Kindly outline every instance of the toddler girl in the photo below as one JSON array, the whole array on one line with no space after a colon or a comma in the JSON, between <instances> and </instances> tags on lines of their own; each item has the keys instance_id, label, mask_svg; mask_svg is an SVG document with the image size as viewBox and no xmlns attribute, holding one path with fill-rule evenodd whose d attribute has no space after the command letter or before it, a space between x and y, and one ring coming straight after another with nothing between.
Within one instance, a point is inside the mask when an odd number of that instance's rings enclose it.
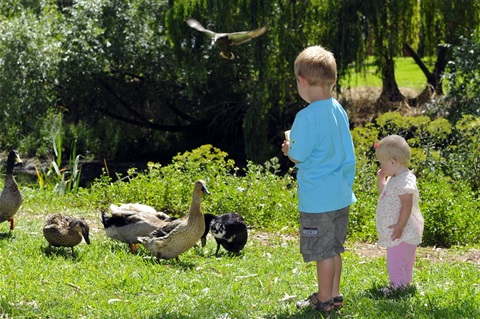
<instances>
[{"instance_id":1,"label":"toddler girl","mask_svg":"<svg viewBox=\"0 0 480 319\"><path fill-rule=\"evenodd\" d=\"M376 215L376 224L378 235L378 245L382 246L387 248L387 268L390 280L390 284L384 292L388 294L394 289L403 288L411 284L417 245L421 243L424 221L419 209L419 192L417 188L415 175L408 168L410 157L410 150L409 146L403 137L396 135L391 135L382 139L379 143L375 145L377 158L381 164L381 168L377 173L378 188L380 195Z\"/></svg>"}]
</instances>

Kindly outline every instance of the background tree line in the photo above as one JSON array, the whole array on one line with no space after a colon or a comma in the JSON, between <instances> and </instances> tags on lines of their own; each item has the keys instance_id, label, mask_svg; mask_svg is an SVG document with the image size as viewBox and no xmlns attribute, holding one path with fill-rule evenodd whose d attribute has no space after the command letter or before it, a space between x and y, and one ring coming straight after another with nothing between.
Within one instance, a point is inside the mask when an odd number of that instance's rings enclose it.
<instances>
[{"instance_id":1,"label":"background tree line","mask_svg":"<svg viewBox=\"0 0 480 319\"><path fill-rule=\"evenodd\" d=\"M305 105L297 95L292 63L297 55L307 45L321 44L333 51L337 59L339 71L339 91L351 71L362 71L367 55L373 55L384 85L378 104L384 105L406 100L395 81L394 58L408 52L420 65L426 76L425 83L443 95L442 81L448 61L452 61L449 82L455 97L462 97L462 103L443 100L443 108L464 110L478 115L478 87L466 80L469 75L478 83L478 54L471 54L471 60L460 59L455 63L455 52L467 53L478 48L478 39L474 36L479 24L480 0L416 0L277 0L203 0L174 1L140 0L4 0L0 4L0 124L3 129L0 138L0 149L17 148L30 156L47 154L52 149L52 139L59 134L64 135L65 149L75 146L78 153L96 157L119 158L142 156L165 161L178 152L209 143L226 151L240 163L247 159L260 163L278 154L279 145L296 112ZM220 58L217 50L203 34L188 27L185 21L191 17L197 18L206 28L221 32L242 31L268 25L267 33L245 45L234 47L237 59L231 61ZM422 62L421 57L434 57L434 69L430 69Z\"/></svg>"}]
</instances>

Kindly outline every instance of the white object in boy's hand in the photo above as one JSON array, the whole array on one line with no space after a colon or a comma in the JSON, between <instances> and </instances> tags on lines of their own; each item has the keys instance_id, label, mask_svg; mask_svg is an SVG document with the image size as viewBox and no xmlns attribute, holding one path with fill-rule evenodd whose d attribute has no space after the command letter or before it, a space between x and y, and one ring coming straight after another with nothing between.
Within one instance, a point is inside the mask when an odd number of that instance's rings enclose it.
<instances>
[{"instance_id":1,"label":"white object in boy's hand","mask_svg":"<svg viewBox=\"0 0 480 319\"><path fill-rule=\"evenodd\" d=\"M290 130L288 130L284 132L285 136L285 140L290 141Z\"/></svg>"}]
</instances>

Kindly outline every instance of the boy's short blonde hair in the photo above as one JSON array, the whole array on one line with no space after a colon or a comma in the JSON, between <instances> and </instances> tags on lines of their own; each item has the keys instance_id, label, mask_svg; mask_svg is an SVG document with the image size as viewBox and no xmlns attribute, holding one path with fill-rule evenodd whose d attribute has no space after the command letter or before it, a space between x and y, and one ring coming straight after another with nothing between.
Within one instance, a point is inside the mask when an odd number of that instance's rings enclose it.
<instances>
[{"instance_id":1,"label":"boy's short blonde hair","mask_svg":"<svg viewBox=\"0 0 480 319\"><path fill-rule=\"evenodd\" d=\"M379 161L386 160L392 158L397 161L404 166L408 166L410 162L411 157L411 153L410 148L408 144L404 138L398 135L389 135L381 140L376 146L376 156Z\"/></svg>"},{"instance_id":2,"label":"boy's short blonde hair","mask_svg":"<svg viewBox=\"0 0 480 319\"><path fill-rule=\"evenodd\" d=\"M331 87L335 84L337 77L337 65L333 53L325 49L321 45L311 46L303 50L297 57L294 64L295 77L301 76L306 79L309 85L314 86L320 86Z\"/></svg>"}]
</instances>

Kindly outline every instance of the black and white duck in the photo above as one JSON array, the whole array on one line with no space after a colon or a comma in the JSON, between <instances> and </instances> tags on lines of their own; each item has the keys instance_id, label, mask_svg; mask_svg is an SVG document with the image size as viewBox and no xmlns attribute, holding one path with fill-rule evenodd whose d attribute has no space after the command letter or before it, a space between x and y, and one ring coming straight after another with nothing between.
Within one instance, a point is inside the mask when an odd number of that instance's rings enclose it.
<instances>
[{"instance_id":1,"label":"black and white duck","mask_svg":"<svg viewBox=\"0 0 480 319\"><path fill-rule=\"evenodd\" d=\"M210 223L210 229L217 243L217 249L215 255L217 256L221 246L229 252L237 254L243 249L247 242L248 238L248 232L246 224L244 220L240 214L233 212L214 217Z\"/></svg>"},{"instance_id":2,"label":"black and white duck","mask_svg":"<svg viewBox=\"0 0 480 319\"><path fill-rule=\"evenodd\" d=\"M115 239L128 244L131 252L136 253L138 249L138 237L147 236L154 230L164 226L175 219L162 212L156 210L152 207L147 205L136 203L130 203L119 206L111 204L110 207L111 216L108 216L105 211L101 210L101 221L104 226L106 234L110 238Z\"/></svg>"}]
</instances>

